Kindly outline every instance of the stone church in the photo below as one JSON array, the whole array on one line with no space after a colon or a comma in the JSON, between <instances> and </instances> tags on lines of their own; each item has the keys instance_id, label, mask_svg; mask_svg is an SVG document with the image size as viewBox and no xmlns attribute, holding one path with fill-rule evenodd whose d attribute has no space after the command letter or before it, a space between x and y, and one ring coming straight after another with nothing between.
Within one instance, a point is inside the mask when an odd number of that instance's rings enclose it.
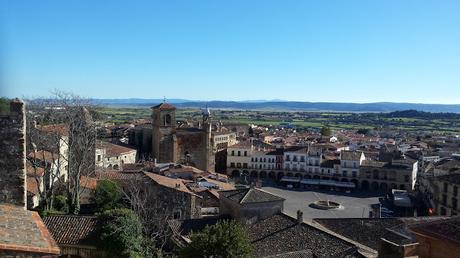
<instances>
[{"instance_id":1,"label":"stone church","mask_svg":"<svg viewBox=\"0 0 460 258\"><path fill-rule=\"evenodd\" d=\"M200 128L178 128L176 122L176 108L172 105L165 102L152 107L152 123L153 127L152 136L152 157L159 163L165 163L172 162L190 165L205 171L214 171L215 165L215 159L212 147L212 131L211 118L209 109L205 109L202 114L202 122Z\"/></svg>"}]
</instances>

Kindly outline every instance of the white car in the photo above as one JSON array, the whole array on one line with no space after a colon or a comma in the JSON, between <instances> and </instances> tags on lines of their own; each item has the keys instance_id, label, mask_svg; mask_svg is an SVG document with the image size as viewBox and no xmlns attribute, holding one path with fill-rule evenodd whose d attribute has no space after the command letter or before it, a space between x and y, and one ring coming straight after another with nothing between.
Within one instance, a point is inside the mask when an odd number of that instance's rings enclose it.
<instances>
[{"instance_id":1,"label":"white car","mask_svg":"<svg viewBox=\"0 0 460 258\"><path fill-rule=\"evenodd\" d=\"M294 186L290 184L286 186L287 188L292 189L293 187Z\"/></svg>"}]
</instances>

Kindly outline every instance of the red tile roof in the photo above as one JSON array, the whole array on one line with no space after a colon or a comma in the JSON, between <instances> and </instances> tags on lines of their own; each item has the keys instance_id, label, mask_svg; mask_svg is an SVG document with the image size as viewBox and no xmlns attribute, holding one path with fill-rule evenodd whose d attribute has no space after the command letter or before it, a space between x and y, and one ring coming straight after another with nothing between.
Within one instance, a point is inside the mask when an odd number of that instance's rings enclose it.
<instances>
[{"instance_id":1,"label":"red tile roof","mask_svg":"<svg viewBox=\"0 0 460 258\"><path fill-rule=\"evenodd\" d=\"M168 110L175 110L176 108L172 105L168 103L164 102L165 103L162 103L158 105L152 107L152 109Z\"/></svg>"},{"instance_id":2,"label":"red tile roof","mask_svg":"<svg viewBox=\"0 0 460 258\"><path fill-rule=\"evenodd\" d=\"M49 125L37 126L37 129L49 133L53 133L62 136L68 136L69 132L68 126L65 124L53 124Z\"/></svg>"},{"instance_id":3,"label":"red tile roof","mask_svg":"<svg viewBox=\"0 0 460 258\"><path fill-rule=\"evenodd\" d=\"M189 190L182 179L175 179L149 172L144 172L144 174L157 183L157 184L180 191L194 195L196 195L191 191Z\"/></svg>"},{"instance_id":4,"label":"red tile roof","mask_svg":"<svg viewBox=\"0 0 460 258\"><path fill-rule=\"evenodd\" d=\"M19 206L4 204L6 205L0 205L0 250L6 250L30 253L53 254L60 254L59 248L37 212L29 211Z\"/></svg>"},{"instance_id":5,"label":"red tile roof","mask_svg":"<svg viewBox=\"0 0 460 258\"><path fill-rule=\"evenodd\" d=\"M45 172L45 169L41 167L33 166L29 160L28 159L26 166L26 172L28 177L43 176Z\"/></svg>"},{"instance_id":6,"label":"red tile roof","mask_svg":"<svg viewBox=\"0 0 460 258\"><path fill-rule=\"evenodd\" d=\"M39 193L39 189L37 181L35 178L27 177L27 191L34 194L34 195L38 195Z\"/></svg>"},{"instance_id":7,"label":"red tile roof","mask_svg":"<svg viewBox=\"0 0 460 258\"><path fill-rule=\"evenodd\" d=\"M96 216L67 215L52 215L44 218L44 222L47 227L55 240L58 244L71 245L90 245L94 246L97 239L97 227L98 221Z\"/></svg>"},{"instance_id":8,"label":"red tile roof","mask_svg":"<svg viewBox=\"0 0 460 258\"><path fill-rule=\"evenodd\" d=\"M55 153L52 153L48 151L44 150L40 150L35 152L30 152L28 155L29 158L47 162L47 163L51 163L55 162L59 159L59 155Z\"/></svg>"},{"instance_id":9,"label":"red tile roof","mask_svg":"<svg viewBox=\"0 0 460 258\"><path fill-rule=\"evenodd\" d=\"M119 145L101 141L98 141L97 144L97 148L105 149L107 154L110 156L119 156L122 154L130 152L137 151L134 149Z\"/></svg>"}]
</instances>

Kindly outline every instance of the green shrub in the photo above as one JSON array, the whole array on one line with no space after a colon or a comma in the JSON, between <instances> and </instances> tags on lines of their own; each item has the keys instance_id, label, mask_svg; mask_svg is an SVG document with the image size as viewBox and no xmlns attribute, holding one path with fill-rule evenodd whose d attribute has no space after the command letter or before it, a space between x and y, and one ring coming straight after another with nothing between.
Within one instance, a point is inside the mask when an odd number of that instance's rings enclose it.
<instances>
[{"instance_id":1,"label":"green shrub","mask_svg":"<svg viewBox=\"0 0 460 258\"><path fill-rule=\"evenodd\" d=\"M109 255L109 257L142 257L142 246L144 242L142 232L142 227L138 217L132 210L123 208L124 209L114 209L105 211L99 215L100 229L100 245Z\"/></svg>"},{"instance_id":2,"label":"green shrub","mask_svg":"<svg viewBox=\"0 0 460 258\"><path fill-rule=\"evenodd\" d=\"M198 257L251 257L252 249L245 231L241 225L237 222L232 220L228 220L212 226L207 226L202 232L192 233L190 238L192 242L181 250L181 257L191 257L189 258Z\"/></svg>"}]
</instances>

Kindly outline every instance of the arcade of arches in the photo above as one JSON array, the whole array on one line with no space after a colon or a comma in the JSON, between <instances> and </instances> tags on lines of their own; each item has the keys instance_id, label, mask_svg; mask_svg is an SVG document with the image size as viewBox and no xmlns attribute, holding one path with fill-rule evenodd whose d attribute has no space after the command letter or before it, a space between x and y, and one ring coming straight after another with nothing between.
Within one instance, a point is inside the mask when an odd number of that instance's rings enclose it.
<instances>
[{"instance_id":1,"label":"arcade of arches","mask_svg":"<svg viewBox=\"0 0 460 258\"><path fill-rule=\"evenodd\" d=\"M369 179L371 180L356 178L351 178L353 179L342 177L334 177L322 175L312 175L292 172L280 171L262 170L260 171L256 170L236 169L231 170L231 176L234 177L246 176L252 178L264 179L279 180L284 176L291 177L297 177L301 179L312 179L333 180L343 182L351 182L355 184L359 189L365 190L387 192L393 189L398 189L405 190L406 186L403 184L399 185L395 184L389 184L385 182L379 182L375 180Z\"/></svg>"}]
</instances>

